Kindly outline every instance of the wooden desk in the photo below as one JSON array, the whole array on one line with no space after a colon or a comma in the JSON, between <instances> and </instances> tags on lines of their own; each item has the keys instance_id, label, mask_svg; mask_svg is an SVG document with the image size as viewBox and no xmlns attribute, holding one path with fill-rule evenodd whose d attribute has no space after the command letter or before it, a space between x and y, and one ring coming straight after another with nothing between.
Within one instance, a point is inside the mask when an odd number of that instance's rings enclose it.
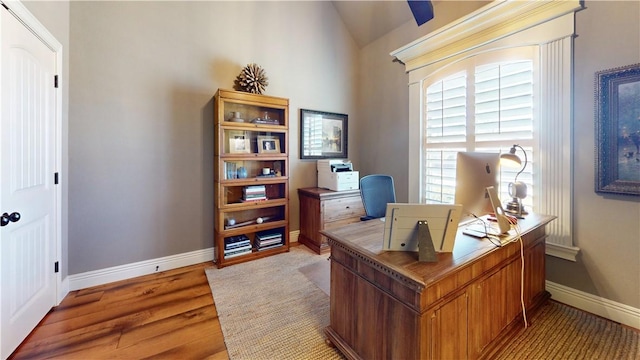
<instances>
[{"instance_id":1,"label":"wooden desk","mask_svg":"<svg viewBox=\"0 0 640 360\"><path fill-rule=\"evenodd\" d=\"M320 234L320 230L330 229L356 222L360 222L360 217L365 215L364 207L360 195L360 190L333 191L326 189L314 187L316 188L302 188L298 190L300 209L300 233L298 241L319 254L324 253L329 251L329 245L325 236Z\"/></svg>"},{"instance_id":2,"label":"wooden desk","mask_svg":"<svg viewBox=\"0 0 640 360\"><path fill-rule=\"evenodd\" d=\"M376 219L320 232L329 238L331 250L330 324L325 330L328 340L350 359L476 359L488 355L496 345L499 335L503 336L522 324L521 293L521 264L520 241L497 247L487 240L463 235L459 228L453 253L438 253L438 263L422 263L417 261L417 253L381 251L384 223ZM524 279L524 302L527 310L536 309L550 297L545 288L545 225L555 217L531 214L519 222L523 243L525 264Z\"/></svg>"}]
</instances>

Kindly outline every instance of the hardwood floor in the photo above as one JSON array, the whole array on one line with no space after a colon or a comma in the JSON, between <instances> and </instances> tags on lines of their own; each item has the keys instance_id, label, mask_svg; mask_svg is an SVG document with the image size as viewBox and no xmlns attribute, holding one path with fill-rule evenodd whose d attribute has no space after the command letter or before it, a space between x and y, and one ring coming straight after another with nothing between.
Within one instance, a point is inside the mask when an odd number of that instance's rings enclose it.
<instances>
[{"instance_id":1,"label":"hardwood floor","mask_svg":"<svg viewBox=\"0 0 640 360\"><path fill-rule=\"evenodd\" d=\"M218 317L204 269L215 265L211 262L200 264L72 292L67 295L60 305L51 311L9 359L128 359L229 359Z\"/></svg>"}]
</instances>

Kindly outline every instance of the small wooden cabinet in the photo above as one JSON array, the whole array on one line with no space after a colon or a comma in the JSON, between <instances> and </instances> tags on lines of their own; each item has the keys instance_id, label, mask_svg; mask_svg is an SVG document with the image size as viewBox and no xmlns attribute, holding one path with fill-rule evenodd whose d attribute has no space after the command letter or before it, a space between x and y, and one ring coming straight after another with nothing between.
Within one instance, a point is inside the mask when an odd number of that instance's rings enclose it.
<instances>
[{"instance_id":1,"label":"small wooden cabinet","mask_svg":"<svg viewBox=\"0 0 640 360\"><path fill-rule=\"evenodd\" d=\"M300 210L300 233L298 241L319 254L330 251L327 239L324 235L320 234L320 230L325 230L361 221L360 217L365 215L365 213L359 190L333 191L321 188L302 188L298 190Z\"/></svg>"},{"instance_id":2,"label":"small wooden cabinet","mask_svg":"<svg viewBox=\"0 0 640 360\"><path fill-rule=\"evenodd\" d=\"M215 257L217 266L221 267L275 254L289 251L289 188L288 131L289 99L220 89L216 94L214 100L214 201L215 205L214 224Z\"/></svg>"}]
</instances>

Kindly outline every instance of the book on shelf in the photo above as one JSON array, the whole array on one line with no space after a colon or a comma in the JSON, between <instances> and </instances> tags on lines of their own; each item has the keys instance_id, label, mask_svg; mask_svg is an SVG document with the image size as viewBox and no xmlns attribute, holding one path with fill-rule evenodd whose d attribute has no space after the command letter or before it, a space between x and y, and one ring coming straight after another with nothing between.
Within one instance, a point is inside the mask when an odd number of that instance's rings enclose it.
<instances>
[{"instance_id":1,"label":"book on shelf","mask_svg":"<svg viewBox=\"0 0 640 360\"><path fill-rule=\"evenodd\" d=\"M266 191L262 190L264 191L245 192L243 192L243 196L245 197L258 196L264 196L266 195Z\"/></svg>"},{"instance_id":2,"label":"book on shelf","mask_svg":"<svg viewBox=\"0 0 640 360\"><path fill-rule=\"evenodd\" d=\"M256 245L259 246L264 245L268 245L273 243L280 242L282 241L282 237L275 237L277 238L263 239L256 239Z\"/></svg>"},{"instance_id":3,"label":"book on shelf","mask_svg":"<svg viewBox=\"0 0 640 360\"><path fill-rule=\"evenodd\" d=\"M257 242L256 245L257 248L261 248L270 246L276 244L282 244L282 240L280 237L279 239L275 239L264 242Z\"/></svg>"},{"instance_id":4,"label":"book on shelf","mask_svg":"<svg viewBox=\"0 0 640 360\"><path fill-rule=\"evenodd\" d=\"M245 234L241 234L241 235L227 237L225 238L224 239L225 244L237 243L238 242L248 241L249 239Z\"/></svg>"},{"instance_id":5,"label":"book on shelf","mask_svg":"<svg viewBox=\"0 0 640 360\"><path fill-rule=\"evenodd\" d=\"M281 231L269 231L265 232L257 233L255 237L255 244L257 249L260 250L273 247L275 246L279 246L283 244L283 235Z\"/></svg>"},{"instance_id":6,"label":"book on shelf","mask_svg":"<svg viewBox=\"0 0 640 360\"><path fill-rule=\"evenodd\" d=\"M256 234L256 240L264 241L273 239L282 238L282 234L280 233L273 233L275 234L261 235Z\"/></svg>"},{"instance_id":7,"label":"book on shelf","mask_svg":"<svg viewBox=\"0 0 640 360\"><path fill-rule=\"evenodd\" d=\"M241 202L245 202L258 201L267 200L269 199L265 196L256 196L258 197L253 197L243 198L242 197Z\"/></svg>"},{"instance_id":8,"label":"book on shelf","mask_svg":"<svg viewBox=\"0 0 640 360\"><path fill-rule=\"evenodd\" d=\"M237 178L236 165L236 163L230 162L225 162L227 161L223 162L224 167L223 172L224 170L224 178L227 179L233 179Z\"/></svg>"},{"instance_id":9,"label":"book on shelf","mask_svg":"<svg viewBox=\"0 0 640 360\"><path fill-rule=\"evenodd\" d=\"M251 123L258 124L280 125L280 124L278 119L268 119L256 118L252 120L251 119Z\"/></svg>"},{"instance_id":10,"label":"book on shelf","mask_svg":"<svg viewBox=\"0 0 640 360\"><path fill-rule=\"evenodd\" d=\"M224 254L224 258L226 259L252 253L251 248L247 249L249 250L243 250Z\"/></svg>"},{"instance_id":11,"label":"book on shelf","mask_svg":"<svg viewBox=\"0 0 640 360\"><path fill-rule=\"evenodd\" d=\"M284 244L280 242L272 245L260 247L257 248L258 251L262 251L271 249L279 247L284 245Z\"/></svg>"},{"instance_id":12,"label":"book on shelf","mask_svg":"<svg viewBox=\"0 0 640 360\"><path fill-rule=\"evenodd\" d=\"M282 233L280 232L273 232L271 233L258 233L256 234L256 238L260 240L265 240L275 238L280 238L282 237Z\"/></svg>"},{"instance_id":13,"label":"book on shelf","mask_svg":"<svg viewBox=\"0 0 640 360\"><path fill-rule=\"evenodd\" d=\"M224 254L226 255L231 254L241 253L250 252L252 247L250 243L243 246L235 248L227 249L224 250Z\"/></svg>"},{"instance_id":14,"label":"book on shelf","mask_svg":"<svg viewBox=\"0 0 640 360\"><path fill-rule=\"evenodd\" d=\"M225 251L228 250L236 249L244 247L248 245L250 246L250 240L245 240L247 241L238 242L229 244L225 244Z\"/></svg>"},{"instance_id":15,"label":"book on shelf","mask_svg":"<svg viewBox=\"0 0 640 360\"><path fill-rule=\"evenodd\" d=\"M240 247L250 243L250 239L245 235L244 234L240 235L228 237L224 238L224 243L225 249L228 249Z\"/></svg>"},{"instance_id":16,"label":"book on shelf","mask_svg":"<svg viewBox=\"0 0 640 360\"><path fill-rule=\"evenodd\" d=\"M252 246L249 238L244 234L228 237L224 238L224 259L242 255L248 254L252 252Z\"/></svg>"},{"instance_id":17,"label":"book on shelf","mask_svg":"<svg viewBox=\"0 0 640 360\"><path fill-rule=\"evenodd\" d=\"M253 185L251 186L247 186L243 188L243 196L241 200L245 202L250 201L267 200L266 193L266 187L263 185Z\"/></svg>"}]
</instances>

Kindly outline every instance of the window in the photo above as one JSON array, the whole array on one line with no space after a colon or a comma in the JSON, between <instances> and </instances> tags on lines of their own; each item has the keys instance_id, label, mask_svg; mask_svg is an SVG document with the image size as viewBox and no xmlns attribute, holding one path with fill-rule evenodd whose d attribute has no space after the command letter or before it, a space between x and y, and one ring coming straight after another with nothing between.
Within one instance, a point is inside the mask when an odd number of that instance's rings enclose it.
<instances>
[{"instance_id":1,"label":"window","mask_svg":"<svg viewBox=\"0 0 640 360\"><path fill-rule=\"evenodd\" d=\"M437 129L433 129L433 141L428 144L430 153L425 152L425 139L426 90L432 85L462 71L467 75L466 110L474 120L471 124L465 122L465 141L456 143L465 150L483 151L487 150L504 151L517 142L499 139L486 139L494 133L485 131L484 126L492 126L491 121L481 124L477 107L483 108L484 104L476 103L476 98L483 97L476 94L476 68L486 65L526 59L500 55L492 60L483 59L485 55L524 47L536 49L536 53L527 59L533 60L533 138L518 138L525 133L519 131L517 123L505 124L504 118L497 118L502 135L503 125L516 125L509 135L528 151L530 166L534 171L522 180L535 184L526 197L536 211L558 217L548 225L547 254L575 261L578 248L573 246L572 221L572 185L571 120L573 37L575 33L575 13L584 7L580 0L559 1L517 1L491 2L484 7L390 53L404 64L409 77L409 151L408 188L410 201L424 201L427 192L439 201L448 201L447 187L451 186L452 179L446 174L456 167L450 160L450 152L455 152L456 142L445 142L450 129L442 127L439 139ZM446 96L447 87L443 84L441 88L442 96ZM504 173L502 179L508 182L513 178ZM500 110L500 116L511 114ZM453 68L464 63L464 68ZM450 99L443 97L443 104Z\"/></svg>"},{"instance_id":2,"label":"window","mask_svg":"<svg viewBox=\"0 0 640 360\"><path fill-rule=\"evenodd\" d=\"M534 107L534 63L533 59L513 60L483 64L485 57L466 59L455 67L464 69L443 77L437 77L423 83L424 104L423 167L421 203L453 203L455 194L456 156L457 151L507 152L513 144L518 144L526 150L528 159L532 159L534 139L533 125ZM514 180L516 174L520 169L503 166L500 175L500 197L504 200L508 198L507 184ZM533 164L530 162L518 179L527 183L528 189L533 189ZM530 193L523 203L530 209L533 205L533 198Z\"/></svg>"}]
</instances>

